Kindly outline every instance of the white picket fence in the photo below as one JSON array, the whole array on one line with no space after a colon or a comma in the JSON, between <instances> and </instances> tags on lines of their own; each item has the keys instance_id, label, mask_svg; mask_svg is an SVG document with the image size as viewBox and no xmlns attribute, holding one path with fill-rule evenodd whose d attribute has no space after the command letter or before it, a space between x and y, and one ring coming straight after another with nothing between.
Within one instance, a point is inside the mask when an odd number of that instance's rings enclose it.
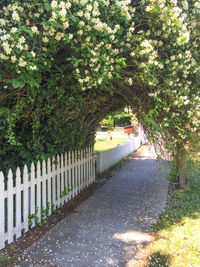
<instances>
[{"instance_id":1,"label":"white picket fence","mask_svg":"<svg viewBox=\"0 0 200 267\"><path fill-rule=\"evenodd\" d=\"M78 151L64 154L60 156L59 155L41 163L39 161L36 166L32 163L29 171L25 164L22 174L19 167L18 167L14 175L10 169L6 178L3 174L4 173L0 172L0 249L4 248L6 243L10 244L15 238L19 238L22 234L28 231L31 227L35 226L35 221L33 217L31 220L31 215L35 214L39 223L47 215L51 215L55 208L59 207L78 194L82 190L95 181L95 165L93 149L92 146L82 151Z\"/></svg>"}]
</instances>

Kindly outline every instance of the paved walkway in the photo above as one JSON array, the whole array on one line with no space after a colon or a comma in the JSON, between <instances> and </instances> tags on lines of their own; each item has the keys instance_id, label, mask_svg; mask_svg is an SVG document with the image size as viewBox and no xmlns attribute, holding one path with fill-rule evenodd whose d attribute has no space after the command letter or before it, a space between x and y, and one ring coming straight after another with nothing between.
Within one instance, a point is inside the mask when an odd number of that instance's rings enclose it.
<instances>
[{"instance_id":1,"label":"paved walkway","mask_svg":"<svg viewBox=\"0 0 200 267\"><path fill-rule=\"evenodd\" d=\"M151 231L150 224L156 220L158 215L164 208L167 195L168 185L166 179L166 169L162 164L155 160L155 155L145 147L142 150L136 153L135 157L90 197L70 214L68 215L45 235L24 253L26 258L35 259L38 264L34 264L23 262L19 266L51 266L74 267L105 267L114 266L118 267L129 266L136 266L131 264L134 258L135 252L150 240L150 235L145 234Z\"/></svg>"}]
</instances>

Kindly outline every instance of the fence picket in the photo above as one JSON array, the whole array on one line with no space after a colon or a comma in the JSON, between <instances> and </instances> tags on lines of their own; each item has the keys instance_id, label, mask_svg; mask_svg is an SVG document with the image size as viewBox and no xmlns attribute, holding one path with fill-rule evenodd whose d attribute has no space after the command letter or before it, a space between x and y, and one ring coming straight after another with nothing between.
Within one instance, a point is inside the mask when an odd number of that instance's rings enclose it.
<instances>
[{"instance_id":1,"label":"fence picket","mask_svg":"<svg viewBox=\"0 0 200 267\"><path fill-rule=\"evenodd\" d=\"M0 250L4 248L5 244L5 208L4 191L4 186L5 188L4 181L4 176L2 172L0 172Z\"/></svg>"},{"instance_id":2,"label":"fence picket","mask_svg":"<svg viewBox=\"0 0 200 267\"><path fill-rule=\"evenodd\" d=\"M63 206L64 202L64 194L63 196L64 192L64 157L62 153L61 155L61 159L60 157L61 163L60 167L61 173L60 172L61 182L61 186L60 184L61 192L60 196L61 198L61 203Z\"/></svg>"},{"instance_id":3,"label":"fence picket","mask_svg":"<svg viewBox=\"0 0 200 267\"><path fill-rule=\"evenodd\" d=\"M47 194L47 198L48 214L50 215L52 213L51 202L51 194L52 190L51 185L52 174L51 169L51 162L50 158L48 158L47 163L47 188L48 193Z\"/></svg>"},{"instance_id":4,"label":"fence picket","mask_svg":"<svg viewBox=\"0 0 200 267\"><path fill-rule=\"evenodd\" d=\"M72 195L72 186L71 179L72 175L72 171L71 167L72 169L71 160L71 152L69 152L68 155L68 189L70 190L69 193L69 199L71 199Z\"/></svg>"},{"instance_id":5,"label":"fence picket","mask_svg":"<svg viewBox=\"0 0 200 267\"><path fill-rule=\"evenodd\" d=\"M56 185L55 187L56 181L55 183L56 177L56 170L55 161L55 157L53 157L52 160L52 207L54 207L55 209L56 203Z\"/></svg>"},{"instance_id":6,"label":"fence picket","mask_svg":"<svg viewBox=\"0 0 200 267\"><path fill-rule=\"evenodd\" d=\"M38 222L41 222L41 165L39 161L37 163L37 175L36 179L37 177L36 182L37 188L36 201L37 205L36 203L37 212Z\"/></svg>"},{"instance_id":7,"label":"fence picket","mask_svg":"<svg viewBox=\"0 0 200 267\"><path fill-rule=\"evenodd\" d=\"M7 191L8 195L7 196L7 225L8 239L8 243L9 245L12 241L13 242L14 229L13 224L13 174L11 169L10 168L8 174Z\"/></svg>"},{"instance_id":8,"label":"fence picket","mask_svg":"<svg viewBox=\"0 0 200 267\"><path fill-rule=\"evenodd\" d=\"M87 148L86 151L87 156L86 161L86 174L87 180L86 184L88 187L89 183L89 148Z\"/></svg>"},{"instance_id":9,"label":"fence picket","mask_svg":"<svg viewBox=\"0 0 200 267\"><path fill-rule=\"evenodd\" d=\"M77 157L78 157L77 151L75 151L74 156L74 175L75 177L74 178L75 182L74 180L75 185L75 189L74 191L75 197L78 193L78 178L77 167L77 163L76 165L77 161Z\"/></svg>"},{"instance_id":10,"label":"fence picket","mask_svg":"<svg viewBox=\"0 0 200 267\"><path fill-rule=\"evenodd\" d=\"M84 164L84 179L83 188L84 190L86 185L87 179L86 166L86 156L87 158L86 147L84 150L84 156L83 160Z\"/></svg>"},{"instance_id":11,"label":"fence picket","mask_svg":"<svg viewBox=\"0 0 200 267\"><path fill-rule=\"evenodd\" d=\"M68 192L66 196L65 194L64 200L66 203L69 198L68 185L68 153L65 153L65 158L64 162L65 166L64 168L65 172L64 175L65 173L64 178L64 187L67 191Z\"/></svg>"},{"instance_id":12,"label":"fence picket","mask_svg":"<svg viewBox=\"0 0 200 267\"><path fill-rule=\"evenodd\" d=\"M44 159L42 162L42 206L43 214L42 212L43 219L47 217L46 216L44 213L44 210L46 210L47 206L46 198L47 200L46 191L46 175L47 177L46 170L46 163Z\"/></svg>"},{"instance_id":13,"label":"fence picket","mask_svg":"<svg viewBox=\"0 0 200 267\"><path fill-rule=\"evenodd\" d=\"M19 168L18 166L16 173L16 208L15 212L16 218L16 238L19 238L21 236L22 224L21 206L21 173Z\"/></svg>"},{"instance_id":14,"label":"fence picket","mask_svg":"<svg viewBox=\"0 0 200 267\"><path fill-rule=\"evenodd\" d=\"M31 186L30 189L31 187L30 192L31 192L30 199L30 213L31 215L35 214L35 210L36 212L35 207L35 166L33 162L31 165L31 171L30 169L31 173L30 174L31 178L30 182ZM32 227L36 226L35 225L35 220L32 220L31 228Z\"/></svg>"},{"instance_id":15,"label":"fence picket","mask_svg":"<svg viewBox=\"0 0 200 267\"><path fill-rule=\"evenodd\" d=\"M84 152L82 149L81 154L81 161L80 165L81 177L80 176L81 181L81 185L80 188L82 192L83 189L83 185L84 181L83 176L84 178L84 164L83 160L84 156Z\"/></svg>"},{"instance_id":16,"label":"fence picket","mask_svg":"<svg viewBox=\"0 0 200 267\"><path fill-rule=\"evenodd\" d=\"M89 146L88 151L88 182L90 186L91 182L91 163L90 165L91 157L91 150Z\"/></svg>"},{"instance_id":17,"label":"fence picket","mask_svg":"<svg viewBox=\"0 0 200 267\"><path fill-rule=\"evenodd\" d=\"M28 170L27 165L24 166L23 177L23 197L24 195L23 200L23 209L24 225L24 232L27 232L28 230L28 210L29 206L28 195Z\"/></svg>"},{"instance_id":18,"label":"fence picket","mask_svg":"<svg viewBox=\"0 0 200 267\"><path fill-rule=\"evenodd\" d=\"M96 168L95 167L94 152L93 147L91 147L91 178L93 183L95 180L95 170L92 170Z\"/></svg>"},{"instance_id":19,"label":"fence picket","mask_svg":"<svg viewBox=\"0 0 200 267\"><path fill-rule=\"evenodd\" d=\"M77 158L78 156L77 161L77 172L78 180L77 178L78 184L77 188L78 186L78 193L80 193L80 167L81 163L80 165L81 161L80 156L80 151L77 152Z\"/></svg>"},{"instance_id":20,"label":"fence picket","mask_svg":"<svg viewBox=\"0 0 200 267\"><path fill-rule=\"evenodd\" d=\"M75 156L73 151L72 150L71 157L71 169L72 173L71 171L71 176L72 182L71 180L72 192L72 197L76 196L75 195L75 179L74 164L74 156Z\"/></svg>"},{"instance_id":21,"label":"fence picket","mask_svg":"<svg viewBox=\"0 0 200 267\"><path fill-rule=\"evenodd\" d=\"M61 156L57 155L57 170L56 174L57 178L57 181L56 186L57 184L57 188L56 192L57 190L57 196L56 194L57 202L56 200L58 207L60 204L60 199L61 201L60 196L60 157Z\"/></svg>"}]
</instances>

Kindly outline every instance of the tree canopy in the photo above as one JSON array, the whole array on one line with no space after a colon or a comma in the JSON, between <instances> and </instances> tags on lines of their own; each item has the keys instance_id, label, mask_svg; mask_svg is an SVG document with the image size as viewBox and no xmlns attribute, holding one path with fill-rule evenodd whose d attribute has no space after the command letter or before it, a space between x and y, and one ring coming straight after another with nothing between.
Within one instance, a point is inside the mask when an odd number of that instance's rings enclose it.
<instances>
[{"instance_id":1,"label":"tree canopy","mask_svg":"<svg viewBox=\"0 0 200 267\"><path fill-rule=\"evenodd\" d=\"M93 142L95 130L99 123L108 113L122 108L126 105L131 106L138 119L154 142L161 142L174 157L181 151L186 152L199 137L198 129L200 122L200 93L199 86L200 58L199 54L200 22L200 1L154 0L98 0L94 1L86 0L75 0L67 1L53 0L13 1L4 1L0 14L0 130L1 162L6 165L5 157L14 165L29 160L40 159L70 149L78 149L89 143Z\"/></svg>"}]
</instances>

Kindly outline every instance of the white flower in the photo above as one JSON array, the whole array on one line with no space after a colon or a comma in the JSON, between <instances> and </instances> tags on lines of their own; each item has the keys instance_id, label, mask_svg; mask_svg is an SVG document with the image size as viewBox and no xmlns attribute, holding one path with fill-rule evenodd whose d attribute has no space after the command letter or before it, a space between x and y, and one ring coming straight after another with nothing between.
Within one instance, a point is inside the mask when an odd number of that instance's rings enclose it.
<instances>
[{"instance_id":1,"label":"white flower","mask_svg":"<svg viewBox=\"0 0 200 267\"><path fill-rule=\"evenodd\" d=\"M69 27L69 23L67 22L66 22L63 24L65 29Z\"/></svg>"},{"instance_id":2,"label":"white flower","mask_svg":"<svg viewBox=\"0 0 200 267\"><path fill-rule=\"evenodd\" d=\"M31 27L32 32L34 33L39 34L38 28L36 26L32 26L34 27Z\"/></svg>"},{"instance_id":3,"label":"white flower","mask_svg":"<svg viewBox=\"0 0 200 267\"><path fill-rule=\"evenodd\" d=\"M61 1L59 5L60 9L61 8L65 7L65 2Z\"/></svg>"},{"instance_id":4,"label":"white flower","mask_svg":"<svg viewBox=\"0 0 200 267\"><path fill-rule=\"evenodd\" d=\"M22 57L19 59L19 66L21 67L25 67L27 63L26 63Z\"/></svg>"},{"instance_id":5,"label":"white flower","mask_svg":"<svg viewBox=\"0 0 200 267\"><path fill-rule=\"evenodd\" d=\"M15 33L17 30L17 28L16 27L12 27L11 32L11 33Z\"/></svg>"},{"instance_id":6,"label":"white flower","mask_svg":"<svg viewBox=\"0 0 200 267\"><path fill-rule=\"evenodd\" d=\"M86 10L90 12L91 10L92 12L92 7L93 9L92 4L91 6L90 4L86 6Z\"/></svg>"},{"instance_id":7,"label":"white flower","mask_svg":"<svg viewBox=\"0 0 200 267\"><path fill-rule=\"evenodd\" d=\"M79 11L78 13L77 11L77 15L81 17L83 16L83 11Z\"/></svg>"},{"instance_id":8,"label":"white flower","mask_svg":"<svg viewBox=\"0 0 200 267\"><path fill-rule=\"evenodd\" d=\"M60 32L56 34L55 39L58 41L60 41L62 37L62 32L61 34Z\"/></svg>"},{"instance_id":9,"label":"white flower","mask_svg":"<svg viewBox=\"0 0 200 267\"><path fill-rule=\"evenodd\" d=\"M20 51L24 50L24 46L23 48L22 44L18 43L16 46L19 50L20 48Z\"/></svg>"},{"instance_id":10,"label":"white flower","mask_svg":"<svg viewBox=\"0 0 200 267\"><path fill-rule=\"evenodd\" d=\"M68 1L65 5L66 9L70 9L71 7L71 3L69 2Z\"/></svg>"},{"instance_id":11,"label":"white flower","mask_svg":"<svg viewBox=\"0 0 200 267\"><path fill-rule=\"evenodd\" d=\"M31 51L32 56L35 57L36 55L37 54L33 51Z\"/></svg>"},{"instance_id":12,"label":"white flower","mask_svg":"<svg viewBox=\"0 0 200 267\"><path fill-rule=\"evenodd\" d=\"M129 85L132 85L133 82L131 77L130 79L129 77L128 81Z\"/></svg>"},{"instance_id":13,"label":"white flower","mask_svg":"<svg viewBox=\"0 0 200 267\"><path fill-rule=\"evenodd\" d=\"M73 38L73 34L69 34L68 38L71 40Z\"/></svg>"},{"instance_id":14,"label":"white flower","mask_svg":"<svg viewBox=\"0 0 200 267\"><path fill-rule=\"evenodd\" d=\"M108 78L111 79L112 77L112 73L110 71L108 74Z\"/></svg>"},{"instance_id":15,"label":"white flower","mask_svg":"<svg viewBox=\"0 0 200 267\"><path fill-rule=\"evenodd\" d=\"M88 21L90 18L91 17L89 12L87 12L85 13L85 17Z\"/></svg>"},{"instance_id":16,"label":"white flower","mask_svg":"<svg viewBox=\"0 0 200 267\"><path fill-rule=\"evenodd\" d=\"M83 5L87 4L88 0L80 0L80 3Z\"/></svg>"},{"instance_id":17,"label":"white flower","mask_svg":"<svg viewBox=\"0 0 200 267\"><path fill-rule=\"evenodd\" d=\"M17 12L15 10L12 15L13 20L18 21L19 21L19 16Z\"/></svg>"},{"instance_id":18,"label":"white flower","mask_svg":"<svg viewBox=\"0 0 200 267\"><path fill-rule=\"evenodd\" d=\"M200 2L197 2L193 5L197 8L200 8Z\"/></svg>"},{"instance_id":19,"label":"white flower","mask_svg":"<svg viewBox=\"0 0 200 267\"><path fill-rule=\"evenodd\" d=\"M19 39L19 43L21 44L25 43L26 39L23 37L25 36L21 36Z\"/></svg>"},{"instance_id":20,"label":"white flower","mask_svg":"<svg viewBox=\"0 0 200 267\"><path fill-rule=\"evenodd\" d=\"M53 0L51 4L51 8L54 9L57 7L57 1Z\"/></svg>"},{"instance_id":21,"label":"white flower","mask_svg":"<svg viewBox=\"0 0 200 267\"><path fill-rule=\"evenodd\" d=\"M85 22L83 21L81 21L79 22L80 26L84 26L85 24Z\"/></svg>"},{"instance_id":22,"label":"white flower","mask_svg":"<svg viewBox=\"0 0 200 267\"><path fill-rule=\"evenodd\" d=\"M4 55L5 54L0 54L0 57L4 60L8 60L8 56Z\"/></svg>"},{"instance_id":23,"label":"white flower","mask_svg":"<svg viewBox=\"0 0 200 267\"><path fill-rule=\"evenodd\" d=\"M83 30L80 30L76 33L79 35L83 35Z\"/></svg>"},{"instance_id":24,"label":"white flower","mask_svg":"<svg viewBox=\"0 0 200 267\"><path fill-rule=\"evenodd\" d=\"M67 12L66 13L66 9L62 8L60 12L60 14L62 18L63 20L64 18L65 17Z\"/></svg>"},{"instance_id":25,"label":"white flower","mask_svg":"<svg viewBox=\"0 0 200 267\"><path fill-rule=\"evenodd\" d=\"M147 37L148 36L152 33L151 32L149 29L146 33Z\"/></svg>"},{"instance_id":26,"label":"white flower","mask_svg":"<svg viewBox=\"0 0 200 267\"><path fill-rule=\"evenodd\" d=\"M37 68L35 65L34 66L30 66L31 71L32 70L36 70Z\"/></svg>"},{"instance_id":27,"label":"white flower","mask_svg":"<svg viewBox=\"0 0 200 267\"><path fill-rule=\"evenodd\" d=\"M152 8L149 6L147 6L146 9L147 12L151 11Z\"/></svg>"},{"instance_id":28,"label":"white flower","mask_svg":"<svg viewBox=\"0 0 200 267\"><path fill-rule=\"evenodd\" d=\"M98 80L98 84L101 84L103 80L104 79L100 78Z\"/></svg>"},{"instance_id":29,"label":"white flower","mask_svg":"<svg viewBox=\"0 0 200 267\"><path fill-rule=\"evenodd\" d=\"M0 24L1 26L5 26L6 24L6 20L4 19L0 19Z\"/></svg>"},{"instance_id":30,"label":"white flower","mask_svg":"<svg viewBox=\"0 0 200 267\"><path fill-rule=\"evenodd\" d=\"M42 38L43 42L47 43L49 41L47 37L44 37Z\"/></svg>"},{"instance_id":31,"label":"white flower","mask_svg":"<svg viewBox=\"0 0 200 267\"><path fill-rule=\"evenodd\" d=\"M11 62L14 63L15 63L17 59L16 56L12 56L11 58Z\"/></svg>"}]
</instances>

